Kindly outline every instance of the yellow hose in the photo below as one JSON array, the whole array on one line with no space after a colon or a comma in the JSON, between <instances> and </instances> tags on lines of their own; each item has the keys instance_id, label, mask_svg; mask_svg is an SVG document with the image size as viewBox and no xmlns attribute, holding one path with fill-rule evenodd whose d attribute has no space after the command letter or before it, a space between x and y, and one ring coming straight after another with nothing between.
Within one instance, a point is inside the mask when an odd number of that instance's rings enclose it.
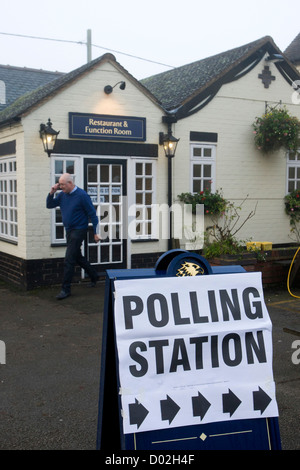
<instances>
[{"instance_id":1,"label":"yellow hose","mask_svg":"<svg viewBox=\"0 0 300 470\"><path fill-rule=\"evenodd\" d=\"M288 291L292 297L298 298L299 299L300 297L293 294L290 290L289 282L291 270L294 263L296 257L300 249L300 247L299 247L296 252L294 256L291 264L289 270L287 280L287 285Z\"/></svg>"}]
</instances>

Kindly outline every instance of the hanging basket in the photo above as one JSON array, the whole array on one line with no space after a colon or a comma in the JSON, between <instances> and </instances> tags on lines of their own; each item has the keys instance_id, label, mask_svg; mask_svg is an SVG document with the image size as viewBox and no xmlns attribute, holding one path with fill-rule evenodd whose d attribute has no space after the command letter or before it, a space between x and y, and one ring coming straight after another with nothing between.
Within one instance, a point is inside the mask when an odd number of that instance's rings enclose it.
<instances>
[{"instance_id":1,"label":"hanging basket","mask_svg":"<svg viewBox=\"0 0 300 470\"><path fill-rule=\"evenodd\" d=\"M269 112L265 113L262 117L258 117L253 124L254 132L253 130L255 144L258 149L265 153L276 151L283 147L287 150L295 151L299 148L300 142L299 136L300 132L300 122L296 117L290 116L288 112L284 107L280 109L274 109Z\"/></svg>"}]
</instances>

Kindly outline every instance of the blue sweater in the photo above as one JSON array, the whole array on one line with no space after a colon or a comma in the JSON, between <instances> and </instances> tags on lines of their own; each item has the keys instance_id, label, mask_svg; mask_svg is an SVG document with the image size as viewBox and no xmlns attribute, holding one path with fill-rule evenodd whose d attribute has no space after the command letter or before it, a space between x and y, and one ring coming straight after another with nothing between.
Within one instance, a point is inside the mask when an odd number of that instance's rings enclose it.
<instances>
[{"instance_id":1,"label":"blue sweater","mask_svg":"<svg viewBox=\"0 0 300 470\"><path fill-rule=\"evenodd\" d=\"M73 192L68 194L63 192L58 193L56 196L48 194L46 204L47 208L50 209L60 206L64 226L67 231L74 229L87 229L89 220L90 219L93 225L94 233L97 233L98 218L95 209L89 196L82 188L78 188Z\"/></svg>"}]
</instances>

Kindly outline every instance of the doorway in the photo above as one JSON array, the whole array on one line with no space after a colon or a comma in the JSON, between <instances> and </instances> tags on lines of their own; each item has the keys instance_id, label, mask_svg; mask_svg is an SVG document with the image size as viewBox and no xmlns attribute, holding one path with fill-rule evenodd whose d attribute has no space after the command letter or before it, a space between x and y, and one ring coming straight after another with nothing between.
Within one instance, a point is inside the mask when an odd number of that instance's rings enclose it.
<instances>
[{"instance_id":1,"label":"doorway","mask_svg":"<svg viewBox=\"0 0 300 470\"><path fill-rule=\"evenodd\" d=\"M102 239L100 243L94 243L92 224L90 225L86 244L85 243L86 256L89 261L97 270L100 273L108 269L123 269L127 267L127 239L125 230L126 198L127 191L126 184L126 160L112 159L85 159L84 172L84 183L85 189L91 198L99 219L100 228L99 232Z\"/></svg>"}]
</instances>

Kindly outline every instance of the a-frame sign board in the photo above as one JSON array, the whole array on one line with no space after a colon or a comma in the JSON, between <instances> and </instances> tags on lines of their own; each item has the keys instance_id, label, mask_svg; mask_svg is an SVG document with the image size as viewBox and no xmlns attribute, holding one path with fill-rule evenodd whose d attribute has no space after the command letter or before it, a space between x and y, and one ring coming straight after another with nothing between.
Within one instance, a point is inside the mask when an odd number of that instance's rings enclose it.
<instances>
[{"instance_id":1,"label":"a-frame sign board","mask_svg":"<svg viewBox=\"0 0 300 470\"><path fill-rule=\"evenodd\" d=\"M107 270L105 297L101 362L97 440L97 448L106 452L122 450L149 450L154 451L177 450L232 450L239 449L252 450L281 449L280 437L276 407L275 391L261 383L256 388L246 382L239 390L229 385L226 390L217 384L213 384L217 391L214 396L210 395L211 385L191 392L188 386L184 392L172 392L159 397L160 407L156 402L157 416L152 419L152 404L155 400L156 388L150 391L148 401L143 393L134 397L127 398L125 382L130 374L128 370L135 370L137 375L142 375L141 370L145 361L138 354L139 348L130 358L140 358L137 368L132 365L126 368L122 376L122 366L118 351L119 342L118 325L115 320L115 294L119 288L131 286L127 281L135 281L135 299L139 294L139 286L150 286L154 283L167 287L172 283L178 285L178 275L186 276L183 283L187 284L192 277L201 275L208 276L206 281L220 279L234 279L229 276L209 276L226 274L241 277L248 276L242 266L223 266L213 267L201 256L182 250L171 250L163 255L158 261L154 269ZM266 363L264 347L258 332L254 335L249 331L245 333L247 358L253 372L254 362ZM233 366L242 361L239 334L228 333L223 335L224 354L226 365ZM233 315L237 320L239 313L233 303L236 293L232 288L232 298L223 297L223 305L226 315ZM176 357L176 370L186 369L183 358L185 349L181 348ZM136 304L136 310L132 309L129 323L138 322L141 316ZM204 322L206 317L200 318L199 309L193 306L194 321L197 313L197 322ZM178 298L172 290L173 306L179 305ZM212 351L210 360L215 367L221 360L214 358ZM161 326L162 319L155 318L154 326ZM249 308L249 319L254 320L254 310ZM185 388L180 376L177 389ZM180 317L178 323L188 323L187 318ZM199 363L205 360L204 354L200 361L198 356L198 369L203 366ZM200 342L208 344L208 337L202 337ZM155 348L158 355L164 348L160 346ZM246 300L249 289L244 289L243 296ZM207 415L213 416L214 408L218 410L213 417L207 420ZM167 373L167 380L177 375ZM213 334L210 339L216 342L217 335ZM191 338L190 343L196 343L196 338ZM135 344L141 345L140 336ZM237 415L242 409L241 420ZM161 345L165 346L169 342L165 340ZM232 353L232 344L237 348ZM252 306L258 306L257 300ZM152 347L156 341L150 341ZM226 290L220 289L224 295Z\"/></svg>"}]
</instances>

